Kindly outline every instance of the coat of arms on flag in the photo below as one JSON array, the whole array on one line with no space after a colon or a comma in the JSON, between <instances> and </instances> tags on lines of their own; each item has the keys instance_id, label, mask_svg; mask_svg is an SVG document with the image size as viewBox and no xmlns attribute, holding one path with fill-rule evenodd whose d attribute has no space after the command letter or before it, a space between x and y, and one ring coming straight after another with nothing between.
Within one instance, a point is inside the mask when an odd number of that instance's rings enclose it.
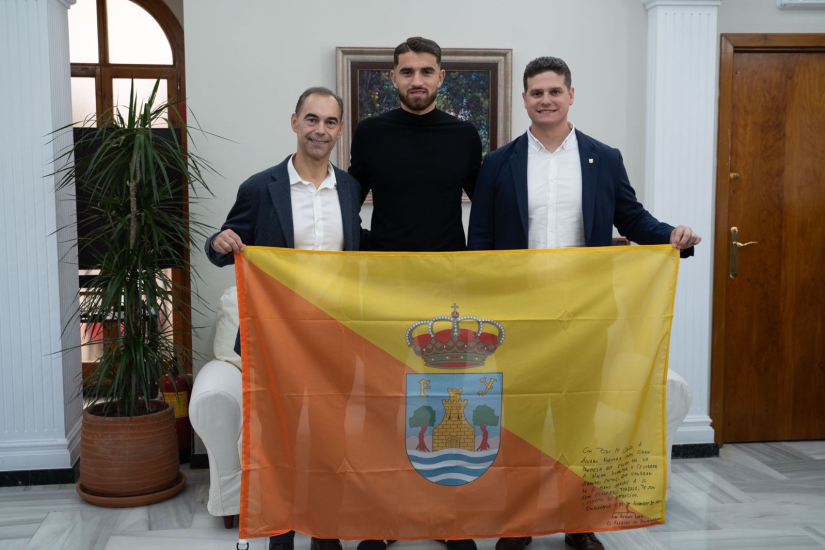
<instances>
[{"instance_id":1,"label":"coat of arms on flag","mask_svg":"<svg viewBox=\"0 0 825 550\"><path fill-rule=\"evenodd\" d=\"M498 453L501 439L500 434L502 373L477 371L505 340L505 330L498 322L471 316L459 316L457 304L453 304L451 317L440 316L428 321L419 321L410 326L405 335L406 344L430 367L455 371L451 373L408 374L406 378L407 395L406 404L408 423L406 442L407 453L414 468L427 480L442 485L454 486L466 484L479 478L492 464ZM414 334L419 327L427 327L421 334Z\"/></svg>"},{"instance_id":2,"label":"coat of arms on flag","mask_svg":"<svg viewBox=\"0 0 825 550\"><path fill-rule=\"evenodd\" d=\"M679 256L671 246L447 253L343 253L246 247L236 258L242 350L243 411L240 537L262 537L292 530L322 538L419 540L500 537L637 528L663 522L666 480L665 395L669 342Z\"/></svg>"}]
</instances>

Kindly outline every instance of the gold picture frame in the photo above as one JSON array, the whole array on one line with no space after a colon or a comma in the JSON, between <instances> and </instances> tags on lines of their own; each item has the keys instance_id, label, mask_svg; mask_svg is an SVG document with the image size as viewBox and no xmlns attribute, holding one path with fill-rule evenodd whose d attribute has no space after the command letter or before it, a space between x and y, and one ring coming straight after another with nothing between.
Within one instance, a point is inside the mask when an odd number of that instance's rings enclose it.
<instances>
[{"instance_id":1,"label":"gold picture frame","mask_svg":"<svg viewBox=\"0 0 825 550\"><path fill-rule=\"evenodd\" d=\"M451 113L465 120L472 118L480 132L485 154L509 142L511 137L512 83L512 49L450 49L442 49L442 66L448 74L439 94L451 93L459 99L463 91L458 84L446 91L451 73L474 73L471 85L476 87L473 91L479 101L480 109L470 111L468 117L455 112ZM352 134L357 123L367 116L372 116L390 108L384 101L380 106L370 103L378 93L389 99L386 79L393 66L393 48L371 48L337 47L336 52L337 92L344 100L343 133L338 145L338 167L344 170L348 168ZM376 73L387 73L378 75L384 82L374 87L369 97L365 90L366 78L376 78ZM364 113L367 103L373 114ZM465 77L462 81L467 85L471 80Z\"/></svg>"}]
</instances>

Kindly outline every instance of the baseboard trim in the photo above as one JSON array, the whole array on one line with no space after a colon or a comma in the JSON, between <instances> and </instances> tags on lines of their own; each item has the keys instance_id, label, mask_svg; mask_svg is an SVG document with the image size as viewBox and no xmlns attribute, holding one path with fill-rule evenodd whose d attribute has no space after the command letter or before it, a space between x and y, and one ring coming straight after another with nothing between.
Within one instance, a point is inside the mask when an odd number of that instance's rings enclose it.
<instances>
[{"instance_id":1,"label":"baseboard trim","mask_svg":"<svg viewBox=\"0 0 825 550\"><path fill-rule=\"evenodd\" d=\"M77 460L72 468L60 469L5 471L0 473L0 487L46 485L76 483L79 478L79 466L80 460ZM715 443L706 443L702 444L673 444L671 459L691 458L702 458L719 456L719 446ZM190 457L190 469L208 469L209 465L207 453L192 453Z\"/></svg>"},{"instance_id":2,"label":"baseboard trim","mask_svg":"<svg viewBox=\"0 0 825 550\"><path fill-rule=\"evenodd\" d=\"M709 416L703 415L687 416L682 422L676 432L674 438L674 444L682 445L685 444L704 444L714 442L714 431L711 425L712 422Z\"/></svg>"},{"instance_id":3,"label":"baseboard trim","mask_svg":"<svg viewBox=\"0 0 825 550\"><path fill-rule=\"evenodd\" d=\"M208 456L206 453L192 453L189 458L190 469L208 469L209 465Z\"/></svg>"},{"instance_id":4,"label":"baseboard trim","mask_svg":"<svg viewBox=\"0 0 825 550\"><path fill-rule=\"evenodd\" d=\"M700 443L698 444L673 444L671 459L696 458L719 457L719 445L716 443Z\"/></svg>"},{"instance_id":5,"label":"baseboard trim","mask_svg":"<svg viewBox=\"0 0 825 550\"><path fill-rule=\"evenodd\" d=\"M79 478L79 468L80 460L78 459L72 468L31 470L20 470L0 472L0 487L28 486L63 484L76 483Z\"/></svg>"},{"instance_id":6,"label":"baseboard trim","mask_svg":"<svg viewBox=\"0 0 825 550\"><path fill-rule=\"evenodd\" d=\"M69 470L79 457L79 448L77 444L80 439L80 421L72 429L67 437L59 437L51 439L31 439L0 441L0 470L5 472L18 471L53 470Z\"/></svg>"}]
</instances>

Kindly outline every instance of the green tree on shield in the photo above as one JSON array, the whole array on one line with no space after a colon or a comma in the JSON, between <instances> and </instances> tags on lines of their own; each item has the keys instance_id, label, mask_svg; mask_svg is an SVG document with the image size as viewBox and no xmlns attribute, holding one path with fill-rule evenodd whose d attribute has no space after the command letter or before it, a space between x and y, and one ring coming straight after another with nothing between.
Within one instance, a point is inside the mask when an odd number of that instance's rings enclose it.
<instances>
[{"instance_id":1,"label":"green tree on shield","mask_svg":"<svg viewBox=\"0 0 825 550\"><path fill-rule=\"evenodd\" d=\"M420 431L418 435L419 441L416 450L428 452L430 451L426 446L424 439L425 434L428 426L434 426L436 416L433 408L429 406L422 406L415 410L413 416L409 418L409 426L412 428L420 428Z\"/></svg>"},{"instance_id":2,"label":"green tree on shield","mask_svg":"<svg viewBox=\"0 0 825 550\"><path fill-rule=\"evenodd\" d=\"M488 441L488 435L487 426L499 426L499 417L497 416L492 408L486 405L480 405L474 409L472 417L473 425L480 426L483 436L481 443L476 451L484 451L490 449Z\"/></svg>"}]
</instances>

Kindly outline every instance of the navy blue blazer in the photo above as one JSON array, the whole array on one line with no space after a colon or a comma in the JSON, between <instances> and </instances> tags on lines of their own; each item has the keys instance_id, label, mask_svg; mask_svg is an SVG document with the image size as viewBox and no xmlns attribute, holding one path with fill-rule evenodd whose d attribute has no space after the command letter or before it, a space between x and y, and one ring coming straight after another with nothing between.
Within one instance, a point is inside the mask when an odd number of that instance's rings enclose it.
<instances>
[{"instance_id":1,"label":"navy blue blazer","mask_svg":"<svg viewBox=\"0 0 825 550\"><path fill-rule=\"evenodd\" d=\"M294 230L291 201L290 183L287 167L291 154L281 163L250 177L239 188L236 200L219 232L212 235L205 243L205 252L212 263L220 267L234 263L233 253L221 254L212 249L212 240L220 231L231 229L240 237L244 245L294 248ZM360 247L361 224L360 213L360 185L351 175L333 166L336 179L336 185L341 209L345 251L357 251Z\"/></svg>"},{"instance_id":2,"label":"navy blue blazer","mask_svg":"<svg viewBox=\"0 0 825 550\"><path fill-rule=\"evenodd\" d=\"M212 249L212 240L220 231L231 229L240 237L244 245L294 248L294 231L289 174L287 167L291 154L281 163L250 177L239 188L236 200L219 232L212 235L205 243L205 252L212 263L220 267L234 263L234 253L221 254ZM333 166L341 210L345 251L359 251L361 231L360 206L360 185L353 177ZM241 353L239 333L234 348L237 354Z\"/></svg>"},{"instance_id":3,"label":"navy blue blazer","mask_svg":"<svg viewBox=\"0 0 825 550\"><path fill-rule=\"evenodd\" d=\"M612 246L613 226L617 228L620 234L639 244L668 244L673 227L656 219L639 202L629 181L620 152L576 130L582 172L582 203L585 247ZM528 160L528 137L526 132L510 143L490 153L485 157L474 192L468 231L468 250L504 250L528 248L528 190L527 186ZM680 252L682 257L693 256L693 247Z\"/></svg>"}]
</instances>

